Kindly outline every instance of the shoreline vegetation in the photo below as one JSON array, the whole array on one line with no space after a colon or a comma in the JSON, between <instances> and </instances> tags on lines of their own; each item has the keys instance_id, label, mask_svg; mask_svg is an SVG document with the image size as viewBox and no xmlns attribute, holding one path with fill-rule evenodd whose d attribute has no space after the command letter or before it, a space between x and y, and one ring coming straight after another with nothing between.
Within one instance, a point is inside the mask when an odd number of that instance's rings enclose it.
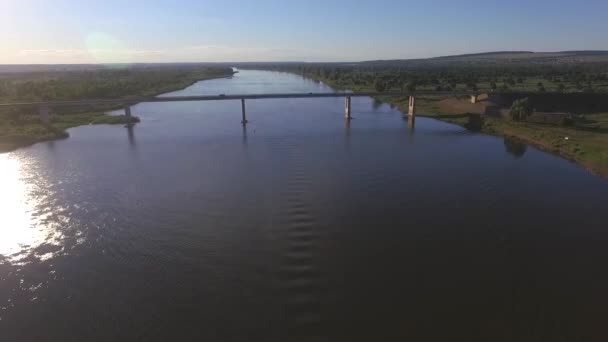
<instances>
[{"instance_id":1,"label":"shoreline vegetation","mask_svg":"<svg viewBox=\"0 0 608 342\"><path fill-rule=\"evenodd\" d=\"M459 68L424 68L418 71L392 66L378 68L354 66L342 67L338 65L290 64L283 65L266 64L241 66L241 68L289 72L326 84L338 90L362 91L394 91L465 90L478 93L511 92L542 94L548 91L563 91L563 98L596 89L600 97L608 97L608 72L608 65L591 64L590 68L569 66L564 70L529 67L512 69L504 66L497 69L489 67ZM486 115L484 103L471 104L469 99L427 96L417 98L417 116L437 119L471 129L471 114L481 114L482 119L474 130L533 146L576 163L592 173L608 179L608 105L575 101L549 105L547 112L573 112L591 125L569 125L510 120L508 116L508 106L502 109L503 115ZM185 66L57 72L0 73L0 103L13 102L121 98L128 102L129 98L152 96L185 88L199 81L233 76L234 70L227 67L192 66ZM129 123L125 115L110 115L105 112L122 108L115 106L90 106L90 108L65 109L53 113L50 125L42 125L36 108L9 109L0 107L0 154L39 142L70 137L67 128L92 124L132 124L140 121L134 116ZM408 97L381 97L374 100L394 107L407 114Z\"/></svg>"},{"instance_id":2,"label":"shoreline vegetation","mask_svg":"<svg viewBox=\"0 0 608 342\"><path fill-rule=\"evenodd\" d=\"M32 72L14 73L0 73L0 103L47 101L65 101L69 100L119 98L127 102L131 98L154 96L169 92L183 89L199 81L233 76L233 68L192 66L185 66L171 66L139 68L126 68L98 70ZM139 118L134 116L129 119L124 115L111 115L106 112L122 108L122 106L101 106L97 105L77 108L61 108L52 110L50 123L46 126L40 120L37 108L0 108L0 153L8 152L40 142L69 138L67 129L83 125L102 124L118 124L129 125L139 122Z\"/></svg>"},{"instance_id":3,"label":"shoreline vegetation","mask_svg":"<svg viewBox=\"0 0 608 342\"><path fill-rule=\"evenodd\" d=\"M592 129L553 125L522 121L513 121L500 117L484 116L482 124L477 131L481 133L502 137L530 145L544 151L561 157L577 164L593 174L608 179L608 133L608 113L586 114L586 119L594 121L597 126ZM449 108L439 109L436 104L441 100L424 98L418 101L417 111L425 113L417 116L432 118L466 127L469 122L469 113L460 113L456 110ZM386 102L395 105L402 111L407 110L407 103L403 104L403 100L391 99ZM466 104L466 100L458 100L462 103Z\"/></svg>"},{"instance_id":4,"label":"shoreline vegetation","mask_svg":"<svg viewBox=\"0 0 608 342\"><path fill-rule=\"evenodd\" d=\"M502 117L484 115L481 125L475 129L468 127L470 120L470 114L478 114L468 99L429 97L417 98L416 109L418 117L427 117L455 124L482 133L512 139L530 145L546 152L554 154L577 164L593 174L608 179L608 133L608 113L587 114L586 118L591 119L598 125L591 130L565 126L553 125L522 121L513 121ZM383 98L378 100L395 107L403 113L408 113L408 100L404 98ZM462 111L463 108L472 108L468 111Z\"/></svg>"},{"instance_id":5,"label":"shoreline vegetation","mask_svg":"<svg viewBox=\"0 0 608 342\"><path fill-rule=\"evenodd\" d=\"M385 66L322 64L295 64L289 65L265 65L247 66L246 68L277 71L293 73L318 82L322 82L337 90L344 90L356 92L393 91L413 92L418 91L469 91L480 94L504 93L509 100L498 109L496 115L488 115L485 110L487 104L482 103L472 104L468 98L429 96L417 97L416 108L417 116L431 118L459 125L472 130L527 144L574 162L593 174L608 179L608 87L608 64L569 65L563 69L530 66L514 67L507 65L485 67L453 65L449 67L427 67L408 69L399 65ZM532 120L536 114L532 114L530 120L514 121L509 114L511 105L519 96L535 98L534 107L538 105L546 117L566 116L568 122L541 122ZM408 97L382 97L374 99L379 103L386 103L404 113L408 112ZM580 100L586 96L591 96L594 101ZM547 92L561 92L556 98ZM470 121L476 117L479 121L472 126Z\"/></svg>"}]
</instances>

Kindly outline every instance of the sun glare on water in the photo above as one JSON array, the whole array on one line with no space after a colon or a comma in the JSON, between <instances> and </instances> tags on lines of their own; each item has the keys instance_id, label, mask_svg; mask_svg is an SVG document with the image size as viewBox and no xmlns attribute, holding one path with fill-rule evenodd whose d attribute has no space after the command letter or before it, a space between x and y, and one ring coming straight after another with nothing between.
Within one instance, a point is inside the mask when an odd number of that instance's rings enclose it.
<instances>
[{"instance_id":1,"label":"sun glare on water","mask_svg":"<svg viewBox=\"0 0 608 342\"><path fill-rule=\"evenodd\" d=\"M0 261L4 259L15 261L25 257L26 252L35 248L45 242L48 237L48 232L45 227L38 219L34 218L35 202L31 197L31 189L24 180L22 167L23 167L19 159L12 157L8 154L0 154Z\"/></svg>"}]
</instances>

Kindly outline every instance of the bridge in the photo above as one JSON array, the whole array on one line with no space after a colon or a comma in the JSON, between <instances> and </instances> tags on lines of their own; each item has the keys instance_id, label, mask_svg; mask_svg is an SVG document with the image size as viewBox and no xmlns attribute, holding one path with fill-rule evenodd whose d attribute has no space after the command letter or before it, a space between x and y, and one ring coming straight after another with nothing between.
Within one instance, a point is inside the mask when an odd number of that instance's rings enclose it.
<instances>
[{"instance_id":1,"label":"bridge","mask_svg":"<svg viewBox=\"0 0 608 342\"><path fill-rule=\"evenodd\" d=\"M350 93L345 92L323 93L290 93L256 94L227 95L181 96L153 97L144 97L120 99L99 99L68 101L29 102L11 103L0 104L0 108L38 108L40 119L44 124L50 124L51 109L55 108L70 107L79 107L95 105L103 105L113 107L117 107L124 106L125 116L131 118L131 107L139 103L172 102L215 101L241 101L242 114L241 123L247 125L246 106L246 100L273 99L327 98L345 97L345 119L348 120L352 119L352 109L351 98L356 97L409 97L408 111L407 116L410 127L413 127L415 123L416 107L416 96L470 96L471 102L476 104L478 95L467 92L436 92L372 92Z\"/></svg>"}]
</instances>

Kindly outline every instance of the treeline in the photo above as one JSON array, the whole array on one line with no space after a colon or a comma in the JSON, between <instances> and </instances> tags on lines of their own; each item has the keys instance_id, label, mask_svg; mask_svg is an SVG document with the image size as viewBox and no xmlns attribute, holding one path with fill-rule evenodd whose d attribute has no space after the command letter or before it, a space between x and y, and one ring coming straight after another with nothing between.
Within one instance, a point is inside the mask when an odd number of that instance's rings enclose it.
<instances>
[{"instance_id":1,"label":"treeline","mask_svg":"<svg viewBox=\"0 0 608 342\"><path fill-rule=\"evenodd\" d=\"M335 87L355 90L400 91L430 90L443 91L462 90L511 92L515 91L544 92L548 91L569 92L608 92L608 63L594 63L559 65L485 65L478 66L464 65L452 65L405 67L394 65L341 64L334 63L324 64L293 63L291 64L270 64L250 65L246 68L252 68L290 72L325 82Z\"/></svg>"},{"instance_id":2,"label":"treeline","mask_svg":"<svg viewBox=\"0 0 608 342\"><path fill-rule=\"evenodd\" d=\"M69 100L90 99L123 98L138 96L151 96L156 94L186 87L195 82L202 79L232 75L232 68L183 66L171 68L131 68L99 70L60 72L10 73L0 74L0 102Z\"/></svg>"}]
</instances>

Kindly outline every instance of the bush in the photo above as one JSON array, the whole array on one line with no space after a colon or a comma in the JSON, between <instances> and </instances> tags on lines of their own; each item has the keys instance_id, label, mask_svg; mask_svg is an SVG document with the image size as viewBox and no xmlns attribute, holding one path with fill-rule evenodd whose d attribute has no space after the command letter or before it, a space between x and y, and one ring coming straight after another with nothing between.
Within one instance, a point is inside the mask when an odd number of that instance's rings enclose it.
<instances>
[{"instance_id":1,"label":"bush","mask_svg":"<svg viewBox=\"0 0 608 342\"><path fill-rule=\"evenodd\" d=\"M528 98L519 99L514 102L510 110L510 114L513 121L525 121L533 112L531 105Z\"/></svg>"},{"instance_id":2,"label":"bush","mask_svg":"<svg viewBox=\"0 0 608 342\"><path fill-rule=\"evenodd\" d=\"M376 79L374 83L374 89L378 92L384 92L386 89L386 84L383 80L379 79Z\"/></svg>"}]
</instances>

